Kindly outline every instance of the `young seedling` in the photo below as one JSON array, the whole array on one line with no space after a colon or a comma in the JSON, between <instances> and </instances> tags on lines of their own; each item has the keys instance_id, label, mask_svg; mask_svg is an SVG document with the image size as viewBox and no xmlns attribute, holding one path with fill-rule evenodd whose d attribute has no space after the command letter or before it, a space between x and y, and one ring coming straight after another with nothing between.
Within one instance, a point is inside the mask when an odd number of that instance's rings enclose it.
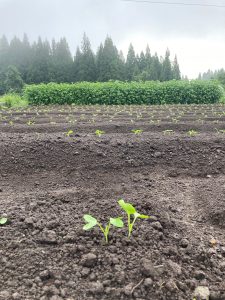
<instances>
[{"instance_id":1,"label":"young seedling","mask_svg":"<svg viewBox=\"0 0 225 300\"><path fill-rule=\"evenodd\" d=\"M5 225L8 221L9 220L5 217L0 217L0 226L3 225Z\"/></svg>"},{"instance_id":2,"label":"young seedling","mask_svg":"<svg viewBox=\"0 0 225 300\"><path fill-rule=\"evenodd\" d=\"M28 126L34 125L35 123L35 121L33 120L28 120L27 123Z\"/></svg>"},{"instance_id":3,"label":"young seedling","mask_svg":"<svg viewBox=\"0 0 225 300\"><path fill-rule=\"evenodd\" d=\"M96 136L101 137L101 134L102 136L105 132L101 130L96 130L95 132Z\"/></svg>"},{"instance_id":4,"label":"young seedling","mask_svg":"<svg viewBox=\"0 0 225 300\"><path fill-rule=\"evenodd\" d=\"M89 230L95 226L98 225L103 234L105 238L105 242L108 243L108 237L111 224L112 225L116 227L121 228L124 226L123 222L120 217L116 218L110 218L109 222L108 223L104 228L101 223L98 222L97 219L90 215L85 214L83 217L86 223L83 227L84 230Z\"/></svg>"},{"instance_id":5,"label":"young seedling","mask_svg":"<svg viewBox=\"0 0 225 300\"><path fill-rule=\"evenodd\" d=\"M73 134L73 130L68 130L65 134L67 137L71 136Z\"/></svg>"},{"instance_id":6,"label":"young seedling","mask_svg":"<svg viewBox=\"0 0 225 300\"><path fill-rule=\"evenodd\" d=\"M142 133L144 131L141 129L134 129L132 130L131 131L131 132L137 135Z\"/></svg>"},{"instance_id":7,"label":"young seedling","mask_svg":"<svg viewBox=\"0 0 225 300\"><path fill-rule=\"evenodd\" d=\"M225 130L223 129L217 130L219 129L215 128L218 134L219 133L225 134Z\"/></svg>"},{"instance_id":8,"label":"young seedling","mask_svg":"<svg viewBox=\"0 0 225 300\"><path fill-rule=\"evenodd\" d=\"M193 136L195 136L199 133L197 131L193 130L189 130L188 133L188 135L192 137Z\"/></svg>"},{"instance_id":9,"label":"young seedling","mask_svg":"<svg viewBox=\"0 0 225 300\"><path fill-rule=\"evenodd\" d=\"M149 216L138 213L132 204L129 203L124 201L123 199L120 199L118 202L122 209L127 213L128 221L128 238L130 238L133 228L135 221L136 223L137 218L146 219L150 218ZM131 215L133 215L133 219L131 222Z\"/></svg>"}]
</instances>

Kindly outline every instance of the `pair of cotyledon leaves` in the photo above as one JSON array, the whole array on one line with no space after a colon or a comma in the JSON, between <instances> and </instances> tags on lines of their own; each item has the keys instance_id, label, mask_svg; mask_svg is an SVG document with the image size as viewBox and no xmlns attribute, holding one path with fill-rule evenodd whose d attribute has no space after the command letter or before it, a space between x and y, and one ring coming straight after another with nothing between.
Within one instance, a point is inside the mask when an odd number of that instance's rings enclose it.
<instances>
[{"instance_id":1,"label":"pair of cotyledon leaves","mask_svg":"<svg viewBox=\"0 0 225 300\"><path fill-rule=\"evenodd\" d=\"M84 230L88 230L92 228L96 225L98 224L98 223L97 219L96 219L90 215L86 215L88 214L84 215L84 220L85 220L87 224L85 224L83 228ZM123 227L123 220L122 222L121 218L110 218L109 224L110 222L110 224L120 228Z\"/></svg>"},{"instance_id":2,"label":"pair of cotyledon leaves","mask_svg":"<svg viewBox=\"0 0 225 300\"><path fill-rule=\"evenodd\" d=\"M128 215L134 215L135 220L136 219L138 218L145 219L149 218L149 216L138 213L132 204L128 203L127 203L122 199L121 198L118 202L119 204L124 210ZM85 214L84 216L84 220L85 220L87 224L85 224L83 228L84 230L88 230L92 228L96 225L98 224L98 223L97 219L96 219L90 215ZM121 217L117 217L119 218L110 218L110 219L109 223L115 226L120 228L124 225L122 220Z\"/></svg>"}]
</instances>

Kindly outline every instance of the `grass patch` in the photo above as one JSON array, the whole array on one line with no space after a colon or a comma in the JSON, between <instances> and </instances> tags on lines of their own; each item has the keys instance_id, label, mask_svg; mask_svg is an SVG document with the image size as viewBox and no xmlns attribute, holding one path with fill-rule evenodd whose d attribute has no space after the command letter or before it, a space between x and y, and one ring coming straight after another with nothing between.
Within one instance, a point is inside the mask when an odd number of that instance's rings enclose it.
<instances>
[{"instance_id":1,"label":"grass patch","mask_svg":"<svg viewBox=\"0 0 225 300\"><path fill-rule=\"evenodd\" d=\"M28 105L28 101L22 97L20 95L11 93L12 94L5 94L4 96L0 97L0 107L3 106L8 108L15 107L24 107Z\"/></svg>"}]
</instances>

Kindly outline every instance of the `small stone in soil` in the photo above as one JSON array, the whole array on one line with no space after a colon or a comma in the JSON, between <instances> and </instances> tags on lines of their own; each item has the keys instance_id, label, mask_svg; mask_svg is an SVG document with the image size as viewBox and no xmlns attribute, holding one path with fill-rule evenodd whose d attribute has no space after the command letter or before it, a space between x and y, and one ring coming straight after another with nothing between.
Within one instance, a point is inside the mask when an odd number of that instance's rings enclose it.
<instances>
[{"instance_id":1,"label":"small stone in soil","mask_svg":"<svg viewBox=\"0 0 225 300\"><path fill-rule=\"evenodd\" d=\"M88 253L88 254L83 255L81 261L81 265L87 267L94 267L94 265L95 265L97 261L97 257L96 255L92 253Z\"/></svg>"},{"instance_id":2,"label":"small stone in soil","mask_svg":"<svg viewBox=\"0 0 225 300\"><path fill-rule=\"evenodd\" d=\"M91 284L91 288L90 291L94 294L101 294L104 290L103 284L101 282L97 281Z\"/></svg>"},{"instance_id":3,"label":"small stone in soil","mask_svg":"<svg viewBox=\"0 0 225 300\"><path fill-rule=\"evenodd\" d=\"M190 242L186 239L182 239L180 242L180 246L183 248L187 248L187 247L189 243Z\"/></svg>"},{"instance_id":4,"label":"small stone in soil","mask_svg":"<svg viewBox=\"0 0 225 300\"><path fill-rule=\"evenodd\" d=\"M158 222L153 222L151 223L152 227L160 231L164 230L163 229L163 228L160 222L156 221Z\"/></svg>"},{"instance_id":5,"label":"small stone in soil","mask_svg":"<svg viewBox=\"0 0 225 300\"><path fill-rule=\"evenodd\" d=\"M153 284L153 280L150 278L146 278L144 281L144 286L147 287L151 287Z\"/></svg>"},{"instance_id":6,"label":"small stone in soil","mask_svg":"<svg viewBox=\"0 0 225 300\"><path fill-rule=\"evenodd\" d=\"M142 272L145 276L153 278L158 276L159 275L157 267L156 269L155 267L150 260L146 259L142 259L141 263L142 267Z\"/></svg>"}]
</instances>

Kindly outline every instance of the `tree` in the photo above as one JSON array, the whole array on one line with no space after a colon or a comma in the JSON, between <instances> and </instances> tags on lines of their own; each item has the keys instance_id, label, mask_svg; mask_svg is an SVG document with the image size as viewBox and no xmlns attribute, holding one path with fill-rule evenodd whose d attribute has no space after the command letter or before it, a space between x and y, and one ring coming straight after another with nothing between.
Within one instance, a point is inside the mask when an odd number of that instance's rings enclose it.
<instances>
[{"instance_id":1,"label":"tree","mask_svg":"<svg viewBox=\"0 0 225 300\"><path fill-rule=\"evenodd\" d=\"M173 75L173 79L180 80L181 78L180 70L177 58L177 57L176 55L173 62L172 71Z\"/></svg>"},{"instance_id":2,"label":"tree","mask_svg":"<svg viewBox=\"0 0 225 300\"><path fill-rule=\"evenodd\" d=\"M42 83L46 83L50 82L51 76L51 70L50 72L51 66L51 55L50 57L51 52L51 48L49 43L47 40L43 41L39 36L38 41L38 42L33 44L32 47L32 63L30 64L27 79L27 83L37 83L35 84Z\"/></svg>"},{"instance_id":3,"label":"tree","mask_svg":"<svg viewBox=\"0 0 225 300\"><path fill-rule=\"evenodd\" d=\"M3 95L6 91L5 81L6 79L5 73L1 70L0 73L0 95Z\"/></svg>"},{"instance_id":4,"label":"tree","mask_svg":"<svg viewBox=\"0 0 225 300\"><path fill-rule=\"evenodd\" d=\"M137 75L138 65L134 49L132 44L130 44L128 51L127 58L125 66L126 72L126 79L129 81L134 80L135 75Z\"/></svg>"},{"instance_id":5,"label":"tree","mask_svg":"<svg viewBox=\"0 0 225 300\"><path fill-rule=\"evenodd\" d=\"M14 92L19 93L22 91L24 84L23 80L22 79L21 75L18 70L15 66L9 66L7 69L5 77L5 80L4 85L5 83L5 88L6 92Z\"/></svg>"},{"instance_id":6,"label":"tree","mask_svg":"<svg viewBox=\"0 0 225 300\"><path fill-rule=\"evenodd\" d=\"M223 69L222 69L218 71L216 77L216 78L221 84L225 86L225 70Z\"/></svg>"},{"instance_id":7,"label":"tree","mask_svg":"<svg viewBox=\"0 0 225 300\"><path fill-rule=\"evenodd\" d=\"M72 67L73 61L69 46L66 40L66 38L61 38L59 42L57 44L54 39L52 42L52 46L51 59L52 57L51 64L51 73L50 78L51 76L51 81L59 82L71 82L73 81L72 74Z\"/></svg>"},{"instance_id":8,"label":"tree","mask_svg":"<svg viewBox=\"0 0 225 300\"><path fill-rule=\"evenodd\" d=\"M168 48L166 51L165 57L162 64L162 69L161 80L164 81L168 81L173 79L172 66L171 67L170 56L170 52Z\"/></svg>"},{"instance_id":9,"label":"tree","mask_svg":"<svg viewBox=\"0 0 225 300\"><path fill-rule=\"evenodd\" d=\"M89 39L88 38L85 33L84 34L81 47L81 52L78 48L75 58L75 64L74 68L76 73L75 75L76 81L95 81L96 79L96 70L95 57L93 52L91 48L91 44Z\"/></svg>"},{"instance_id":10,"label":"tree","mask_svg":"<svg viewBox=\"0 0 225 300\"><path fill-rule=\"evenodd\" d=\"M0 37L0 70L4 70L7 67L8 63L8 59L9 45L8 41L5 35L3 35L1 39Z\"/></svg>"},{"instance_id":11,"label":"tree","mask_svg":"<svg viewBox=\"0 0 225 300\"><path fill-rule=\"evenodd\" d=\"M140 72L142 73L146 68L146 62L145 55L143 51L141 51L138 62L138 67Z\"/></svg>"},{"instance_id":12,"label":"tree","mask_svg":"<svg viewBox=\"0 0 225 300\"><path fill-rule=\"evenodd\" d=\"M148 44L146 48L145 59L145 68L146 70L150 70L151 65L152 63L152 59L150 49Z\"/></svg>"},{"instance_id":13,"label":"tree","mask_svg":"<svg viewBox=\"0 0 225 300\"><path fill-rule=\"evenodd\" d=\"M119 53L111 38L107 37L104 43L104 46L101 44L97 52L96 58L97 70L97 74L98 74L97 78L99 81L118 80L122 80L124 75L124 62L123 57Z\"/></svg>"},{"instance_id":14,"label":"tree","mask_svg":"<svg viewBox=\"0 0 225 300\"><path fill-rule=\"evenodd\" d=\"M150 79L153 80L159 80L161 79L162 69L162 65L156 52L155 54L152 58L152 63L150 67Z\"/></svg>"}]
</instances>

